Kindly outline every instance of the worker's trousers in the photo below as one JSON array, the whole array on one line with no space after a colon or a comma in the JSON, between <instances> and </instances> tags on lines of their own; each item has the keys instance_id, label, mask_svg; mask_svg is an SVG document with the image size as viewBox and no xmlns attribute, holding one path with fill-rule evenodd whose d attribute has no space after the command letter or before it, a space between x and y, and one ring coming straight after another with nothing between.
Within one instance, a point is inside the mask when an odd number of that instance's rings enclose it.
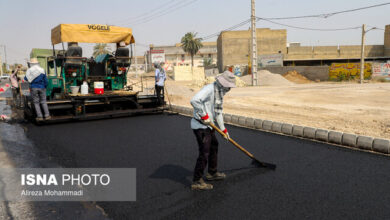
<instances>
[{"instance_id":1,"label":"worker's trousers","mask_svg":"<svg viewBox=\"0 0 390 220\"><path fill-rule=\"evenodd\" d=\"M155 85L155 89L158 101L158 102L160 105L163 104L164 90L164 86L161 86Z\"/></svg>"},{"instance_id":2,"label":"worker's trousers","mask_svg":"<svg viewBox=\"0 0 390 220\"><path fill-rule=\"evenodd\" d=\"M195 129L193 130L197 140L199 148L199 155L196 164L194 172L193 181L197 181L203 177L204 171L208 163L208 172L212 175L217 172L218 147L218 143L217 139L215 135L215 130L212 130L209 128L205 129Z\"/></svg>"},{"instance_id":3,"label":"worker's trousers","mask_svg":"<svg viewBox=\"0 0 390 220\"><path fill-rule=\"evenodd\" d=\"M31 88L31 94L36 112L38 118L42 118L42 116L41 105L44 112L44 116L45 118L49 116L50 116L47 103L46 100L46 89L42 88Z\"/></svg>"}]
</instances>

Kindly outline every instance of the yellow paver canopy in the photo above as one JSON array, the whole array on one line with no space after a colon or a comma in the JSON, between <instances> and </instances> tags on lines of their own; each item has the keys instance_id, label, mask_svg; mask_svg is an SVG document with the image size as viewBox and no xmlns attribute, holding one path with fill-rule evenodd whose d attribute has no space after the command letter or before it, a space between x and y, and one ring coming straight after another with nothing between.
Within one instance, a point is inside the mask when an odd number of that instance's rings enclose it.
<instances>
[{"instance_id":1,"label":"yellow paver canopy","mask_svg":"<svg viewBox=\"0 0 390 220\"><path fill-rule=\"evenodd\" d=\"M93 43L118 43L124 41L128 45L135 42L134 38L132 34L132 29L128 28L113 26L94 24L60 24L51 30L51 40L53 45L63 42L70 42Z\"/></svg>"}]
</instances>

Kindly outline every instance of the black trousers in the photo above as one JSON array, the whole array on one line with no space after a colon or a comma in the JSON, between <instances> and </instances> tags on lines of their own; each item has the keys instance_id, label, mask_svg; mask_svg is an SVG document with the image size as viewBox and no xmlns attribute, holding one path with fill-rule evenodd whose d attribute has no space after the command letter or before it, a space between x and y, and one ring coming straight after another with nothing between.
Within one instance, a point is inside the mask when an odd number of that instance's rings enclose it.
<instances>
[{"instance_id":1,"label":"black trousers","mask_svg":"<svg viewBox=\"0 0 390 220\"><path fill-rule=\"evenodd\" d=\"M197 159L195 168L194 172L193 181L197 181L203 177L204 171L208 163L208 171L211 175L217 172L218 147L218 143L217 139L215 135L215 131L208 128L206 129L195 129L193 130L197 140L199 148L199 155Z\"/></svg>"},{"instance_id":2,"label":"black trousers","mask_svg":"<svg viewBox=\"0 0 390 220\"><path fill-rule=\"evenodd\" d=\"M155 85L155 89L158 101L158 102L160 105L163 104L163 100L162 99L164 96L164 86L161 86Z\"/></svg>"}]
</instances>

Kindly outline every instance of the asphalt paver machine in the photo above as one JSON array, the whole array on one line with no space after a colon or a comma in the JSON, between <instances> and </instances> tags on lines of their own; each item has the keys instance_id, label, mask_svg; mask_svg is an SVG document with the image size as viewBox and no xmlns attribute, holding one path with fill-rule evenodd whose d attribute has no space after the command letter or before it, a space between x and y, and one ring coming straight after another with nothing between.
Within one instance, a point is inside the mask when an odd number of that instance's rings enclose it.
<instances>
[{"instance_id":1,"label":"asphalt paver machine","mask_svg":"<svg viewBox=\"0 0 390 220\"><path fill-rule=\"evenodd\" d=\"M133 91L132 86L127 86L127 74L131 65L132 51L132 45L135 41L130 28L102 25L74 24L61 24L51 30L51 38L53 49L53 56L47 58L48 74L47 101L50 113L52 117L48 120L42 121L44 123L117 117L139 114L164 112L165 107L165 103L159 103L156 95L140 95L139 92ZM116 50L112 53L104 53L92 58L83 57L82 49L77 43L116 43ZM31 98L28 94L25 98L25 116L31 119L35 119L35 110ZM83 85L88 85L88 93L84 93L80 93L80 89ZM62 44L62 50L56 50L54 46L58 44ZM67 50L64 47L64 43L68 44Z\"/></svg>"}]
</instances>

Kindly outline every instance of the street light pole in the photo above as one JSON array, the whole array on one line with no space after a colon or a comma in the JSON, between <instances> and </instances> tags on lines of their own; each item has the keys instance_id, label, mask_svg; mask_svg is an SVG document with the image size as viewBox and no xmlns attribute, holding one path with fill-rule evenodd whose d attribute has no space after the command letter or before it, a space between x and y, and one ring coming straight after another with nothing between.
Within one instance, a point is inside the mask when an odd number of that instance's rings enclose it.
<instances>
[{"instance_id":1,"label":"street light pole","mask_svg":"<svg viewBox=\"0 0 390 220\"><path fill-rule=\"evenodd\" d=\"M364 83L363 82L364 76L364 71L365 65L364 67L365 61L365 40L366 30L366 26L367 25L363 24L362 29L362 35L361 52L361 60L360 77L360 84Z\"/></svg>"},{"instance_id":2,"label":"street light pole","mask_svg":"<svg viewBox=\"0 0 390 220\"><path fill-rule=\"evenodd\" d=\"M252 57L251 62L252 82L252 86L257 86L258 82L257 81L257 45L256 26L256 21L255 4L255 0L251 0L251 59Z\"/></svg>"}]
</instances>

